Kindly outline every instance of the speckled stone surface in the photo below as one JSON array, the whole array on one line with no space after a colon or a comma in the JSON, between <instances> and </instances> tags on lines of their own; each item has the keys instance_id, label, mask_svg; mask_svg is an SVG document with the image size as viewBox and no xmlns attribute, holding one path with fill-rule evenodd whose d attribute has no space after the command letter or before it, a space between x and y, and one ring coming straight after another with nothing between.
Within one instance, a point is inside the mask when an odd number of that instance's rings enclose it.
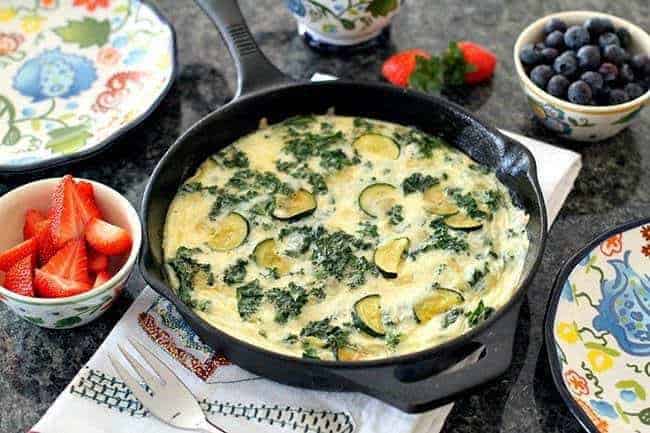
<instances>
[{"instance_id":1,"label":"speckled stone surface","mask_svg":"<svg viewBox=\"0 0 650 433\"><path fill-rule=\"evenodd\" d=\"M359 80L378 80L381 62L394 50L417 47L435 51L443 49L449 40L472 39L496 51L501 62L493 82L454 98L482 118L497 126L572 148L584 156L584 168L561 214L551 230L541 269L532 283L519 320L514 361L510 370L496 381L459 400L444 429L445 433L525 432L529 433L580 432L581 428L566 409L551 382L542 341L542 325L548 295L558 269L566 259L596 234L625 221L650 215L650 109L645 111L635 127L608 141L590 145L570 144L553 137L534 121L514 74L511 51L517 34L533 19L559 10L584 9L604 11L629 19L650 30L650 9L647 0L612 1L608 0L525 0L502 2L494 0L409 0L394 23L392 44L388 48L348 58L323 57L306 48L296 34L294 21L279 0L241 0L242 9L262 49L279 68L295 78L308 78L316 71ZM62 175L66 172L104 182L121 192L138 207L142 193L156 162L178 135L203 115L227 102L232 97L235 80L233 64L215 28L190 0L158 0L158 4L176 28L179 48L179 78L166 99L148 120L96 157L67 167L14 178L0 178L0 193L35 179ZM107 335L145 283L138 274L133 276L121 301L94 324L72 331L46 331L15 318L4 306L0 306L0 433L25 432L35 423Z\"/></svg>"}]
</instances>

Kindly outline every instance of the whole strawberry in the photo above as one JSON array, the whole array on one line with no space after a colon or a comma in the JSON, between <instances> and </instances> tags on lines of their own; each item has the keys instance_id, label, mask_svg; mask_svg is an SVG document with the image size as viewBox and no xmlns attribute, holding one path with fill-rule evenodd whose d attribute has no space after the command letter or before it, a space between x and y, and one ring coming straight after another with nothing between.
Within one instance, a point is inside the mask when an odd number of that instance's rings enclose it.
<instances>
[{"instance_id":1,"label":"whole strawberry","mask_svg":"<svg viewBox=\"0 0 650 433\"><path fill-rule=\"evenodd\" d=\"M416 67L416 57L422 57L428 60L432 55L421 49L410 49L393 55L386 60L382 67L382 74L385 79L395 85L402 87L408 86L410 77Z\"/></svg>"},{"instance_id":2,"label":"whole strawberry","mask_svg":"<svg viewBox=\"0 0 650 433\"><path fill-rule=\"evenodd\" d=\"M471 71L465 73L465 83L472 85L480 83L488 80L493 76L497 61L496 56L488 49L476 43L468 41L462 41L457 43L458 47L462 53L465 60L471 67Z\"/></svg>"}]
</instances>

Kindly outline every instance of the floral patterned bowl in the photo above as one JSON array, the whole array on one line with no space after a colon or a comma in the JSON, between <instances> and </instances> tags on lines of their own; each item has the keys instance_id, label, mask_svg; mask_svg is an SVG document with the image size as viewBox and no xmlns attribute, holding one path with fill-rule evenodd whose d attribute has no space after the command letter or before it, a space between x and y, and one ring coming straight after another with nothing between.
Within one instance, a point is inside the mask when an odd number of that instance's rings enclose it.
<instances>
[{"instance_id":1,"label":"floral patterned bowl","mask_svg":"<svg viewBox=\"0 0 650 433\"><path fill-rule=\"evenodd\" d=\"M391 19L399 10L402 0L284 0L298 22L298 29L300 34L307 34L317 42L337 46L349 46L362 44L379 36L388 25Z\"/></svg>"},{"instance_id":2,"label":"floral patterned bowl","mask_svg":"<svg viewBox=\"0 0 650 433\"><path fill-rule=\"evenodd\" d=\"M41 327L59 329L77 327L86 324L95 319L105 312L119 295L135 264L142 241L141 224L137 213L129 201L116 191L100 183L88 180L94 187L96 201L107 221L127 229L131 234L133 241L133 247L127 258L121 263L111 263L115 274L108 282L85 293L65 298L54 298L50 299L26 297L12 292L0 285L0 302L4 302L6 306L20 317ZM31 207L46 212L52 193L61 179L53 178L30 183L11 191L0 198L0 219L3 228L0 232L0 252L22 241L22 230L25 212Z\"/></svg>"},{"instance_id":3,"label":"floral patterned bowl","mask_svg":"<svg viewBox=\"0 0 650 433\"><path fill-rule=\"evenodd\" d=\"M94 154L141 121L155 108L171 86L175 75L175 37L171 26L152 7L137 0L1 0L0 5L0 82L0 172L21 172L60 164Z\"/></svg>"},{"instance_id":4,"label":"floral patterned bowl","mask_svg":"<svg viewBox=\"0 0 650 433\"><path fill-rule=\"evenodd\" d=\"M514 61L519 80L535 115L545 127L567 138L578 141L597 141L611 137L629 126L637 119L640 112L650 99L650 90L643 95L627 103L609 106L587 106L574 104L552 96L535 85L529 78L519 58L519 53L525 44L538 42L542 39L544 23L553 18L563 19L568 25L581 24L587 19L593 17L606 17L612 20L616 27L626 27L632 35L632 52L650 54L650 35L639 27L623 19L603 13L588 11L572 11L548 15L530 24L519 36L514 47Z\"/></svg>"},{"instance_id":5,"label":"floral patterned bowl","mask_svg":"<svg viewBox=\"0 0 650 433\"><path fill-rule=\"evenodd\" d=\"M545 321L545 340L554 382L571 411L588 432L595 433L637 433L650 431L650 219L628 223L601 235L573 257L563 268L556 280Z\"/></svg>"}]
</instances>

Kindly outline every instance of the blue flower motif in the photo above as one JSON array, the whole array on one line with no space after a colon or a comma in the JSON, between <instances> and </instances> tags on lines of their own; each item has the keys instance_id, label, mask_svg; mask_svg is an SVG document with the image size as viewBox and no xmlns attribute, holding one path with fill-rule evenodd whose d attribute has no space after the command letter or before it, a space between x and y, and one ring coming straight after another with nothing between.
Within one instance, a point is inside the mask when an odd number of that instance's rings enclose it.
<instances>
[{"instance_id":1,"label":"blue flower motif","mask_svg":"<svg viewBox=\"0 0 650 433\"><path fill-rule=\"evenodd\" d=\"M578 266L584 267L588 265L590 260L591 260L591 254L587 254L582 258L578 264Z\"/></svg>"},{"instance_id":2,"label":"blue flower motif","mask_svg":"<svg viewBox=\"0 0 650 433\"><path fill-rule=\"evenodd\" d=\"M24 117L31 117L35 114L35 110L31 107L25 107L27 108L23 108L21 112Z\"/></svg>"},{"instance_id":3,"label":"blue flower motif","mask_svg":"<svg viewBox=\"0 0 650 433\"><path fill-rule=\"evenodd\" d=\"M644 326L650 322L650 305L645 300L650 290L650 277L646 275L640 276L629 264L630 251L625 251L623 260L617 259L607 261L615 269L615 277L610 280L606 280L601 283L602 300L598 306L598 314L593 320L594 328L599 331L609 331L617 341L621 349L632 355L641 356L650 356L650 333L643 330ZM616 308L622 298L634 302L633 308Z\"/></svg>"},{"instance_id":4,"label":"blue flower motif","mask_svg":"<svg viewBox=\"0 0 650 433\"><path fill-rule=\"evenodd\" d=\"M112 41L112 44L114 48L122 48L128 45L129 40L128 36L124 35L123 35L115 37Z\"/></svg>"},{"instance_id":5,"label":"blue flower motif","mask_svg":"<svg viewBox=\"0 0 650 433\"><path fill-rule=\"evenodd\" d=\"M133 65L138 63L143 60L146 55L146 50L142 49L135 49L131 51L127 54L127 55L123 62L124 64L129 65Z\"/></svg>"},{"instance_id":6,"label":"blue flower motif","mask_svg":"<svg viewBox=\"0 0 650 433\"><path fill-rule=\"evenodd\" d=\"M614 408L611 404L605 401L600 400L590 400L591 406L601 415L609 418L614 419L618 418L618 414Z\"/></svg>"},{"instance_id":7,"label":"blue flower motif","mask_svg":"<svg viewBox=\"0 0 650 433\"><path fill-rule=\"evenodd\" d=\"M620 395L621 399L627 402L633 402L635 401L637 397L635 392L630 390L621 390Z\"/></svg>"},{"instance_id":8,"label":"blue flower motif","mask_svg":"<svg viewBox=\"0 0 650 433\"><path fill-rule=\"evenodd\" d=\"M290 11L296 15L302 17L304 17L306 13L306 10L302 1L303 0L285 0L285 2Z\"/></svg>"},{"instance_id":9,"label":"blue flower motif","mask_svg":"<svg viewBox=\"0 0 650 433\"><path fill-rule=\"evenodd\" d=\"M567 280L564 285L561 293L561 297L569 302L573 302L574 298L573 295L573 291L570 285L570 281L568 280Z\"/></svg>"},{"instance_id":10,"label":"blue flower motif","mask_svg":"<svg viewBox=\"0 0 650 433\"><path fill-rule=\"evenodd\" d=\"M38 56L25 62L17 72L13 82L14 88L22 94L33 98L33 103L56 97L67 98L77 95L90 88L93 82L98 78L92 62L84 57L73 54L62 53L60 48L51 50L47 50Z\"/></svg>"}]
</instances>

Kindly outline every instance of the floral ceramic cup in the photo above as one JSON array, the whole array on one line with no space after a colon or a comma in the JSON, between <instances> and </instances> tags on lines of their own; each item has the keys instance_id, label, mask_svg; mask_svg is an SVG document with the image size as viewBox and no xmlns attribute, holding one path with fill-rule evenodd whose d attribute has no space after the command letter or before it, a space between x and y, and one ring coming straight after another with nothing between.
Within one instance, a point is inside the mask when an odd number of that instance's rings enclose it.
<instances>
[{"instance_id":1,"label":"floral ceramic cup","mask_svg":"<svg viewBox=\"0 0 650 433\"><path fill-rule=\"evenodd\" d=\"M650 35L639 27L625 20L611 15L589 11L572 11L553 14L544 17L531 24L521 33L514 46L514 60L518 77L533 112L545 127L569 139L579 141L599 141L613 136L631 125L637 118L643 108L650 100L650 90L643 95L627 103L608 106L588 106L575 104L552 96L535 85L528 76L519 58L519 53L525 44L540 42L543 37L543 25L552 18L560 18L569 25L581 24L589 18L594 17L602 17L609 18L616 27L624 27L629 30L632 36L631 52L636 53L650 53Z\"/></svg>"},{"instance_id":2,"label":"floral ceramic cup","mask_svg":"<svg viewBox=\"0 0 650 433\"><path fill-rule=\"evenodd\" d=\"M397 13L400 8L402 0L284 0L298 22L299 33L308 37L318 43L323 43L335 46L353 46L360 45L379 37L389 24L392 17Z\"/></svg>"},{"instance_id":3,"label":"floral ceramic cup","mask_svg":"<svg viewBox=\"0 0 650 433\"><path fill-rule=\"evenodd\" d=\"M572 258L558 275L551 298L545 324L545 340L554 381L570 410L590 433L630 433L650 431L650 218L616 228L600 236Z\"/></svg>"},{"instance_id":4,"label":"floral ceramic cup","mask_svg":"<svg viewBox=\"0 0 650 433\"><path fill-rule=\"evenodd\" d=\"M57 329L73 328L89 323L105 312L119 295L135 264L142 240L141 231L141 224L137 213L133 207L121 194L102 184L88 180L93 186L97 203L106 220L129 231L133 240L133 246L127 258L122 262L112 263L114 275L108 282L85 293L64 298L36 298L19 295L8 290L0 285L0 301L21 318L42 327ZM31 208L46 211L53 191L61 179L55 178L42 180L30 183L11 191L0 198L0 221L3 228L0 232L0 252L22 241L22 230L25 212Z\"/></svg>"}]
</instances>

